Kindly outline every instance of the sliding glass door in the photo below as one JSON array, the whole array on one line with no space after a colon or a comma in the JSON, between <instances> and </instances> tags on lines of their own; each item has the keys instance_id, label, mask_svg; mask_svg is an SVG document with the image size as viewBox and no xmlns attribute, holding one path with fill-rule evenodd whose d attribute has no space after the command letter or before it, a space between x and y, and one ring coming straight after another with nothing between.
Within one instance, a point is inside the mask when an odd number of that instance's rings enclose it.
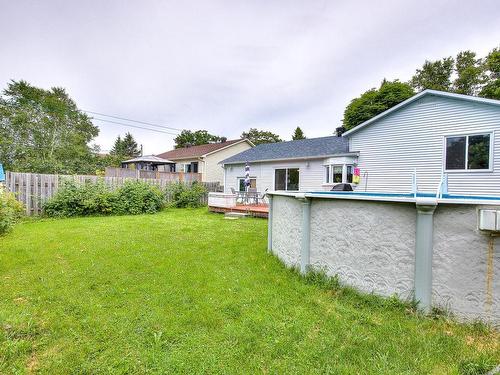
<instances>
[{"instance_id":1,"label":"sliding glass door","mask_svg":"<svg viewBox=\"0 0 500 375\"><path fill-rule=\"evenodd\" d=\"M274 190L297 191L299 190L299 181L300 179L299 168L284 168L282 169L275 169L275 183Z\"/></svg>"}]
</instances>

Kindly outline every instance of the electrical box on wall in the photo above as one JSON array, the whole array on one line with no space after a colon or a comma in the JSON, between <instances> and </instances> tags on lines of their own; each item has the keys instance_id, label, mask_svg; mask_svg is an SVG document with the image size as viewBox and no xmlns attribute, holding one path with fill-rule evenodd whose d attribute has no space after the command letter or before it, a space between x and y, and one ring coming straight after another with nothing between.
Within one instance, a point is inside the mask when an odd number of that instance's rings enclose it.
<instances>
[{"instance_id":1,"label":"electrical box on wall","mask_svg":"<svg viewBox=\"0 0 500 375\"><path fill-rule=\"evenodd\" d=\"M480 209L478 216L478 229L486 231L500 231L500 210Z\"/></svg>"}]
</instances>

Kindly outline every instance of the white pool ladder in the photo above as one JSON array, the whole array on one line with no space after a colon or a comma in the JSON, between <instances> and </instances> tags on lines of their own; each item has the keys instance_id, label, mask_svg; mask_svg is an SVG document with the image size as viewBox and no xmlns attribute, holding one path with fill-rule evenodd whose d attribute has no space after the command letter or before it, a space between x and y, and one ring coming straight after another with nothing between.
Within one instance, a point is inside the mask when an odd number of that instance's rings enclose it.
<instances>
[{"instance_id":1,"label":"white pool ladder","mask_svg":"<svg viewBox=\"0 0 500 375\"><path fill-rule=\"evenodd\" d=\"M414 168L414 171L412 175L412 192L414 196L415 199L417 196L418 187L417 182L417 170L418 169Z\"/></svg>"},{"instance_id":2,"label":"white pool ladder","mask_svg":"<svg viewBox=\"0 0 500 375\"><path fill-rule=\"evenodd\" d=\"M436 198L438 199L442 198L443 194L447 194L448 192L448 176L446 173L442 172L436 193Z\"/></svg>"}]
</instances>

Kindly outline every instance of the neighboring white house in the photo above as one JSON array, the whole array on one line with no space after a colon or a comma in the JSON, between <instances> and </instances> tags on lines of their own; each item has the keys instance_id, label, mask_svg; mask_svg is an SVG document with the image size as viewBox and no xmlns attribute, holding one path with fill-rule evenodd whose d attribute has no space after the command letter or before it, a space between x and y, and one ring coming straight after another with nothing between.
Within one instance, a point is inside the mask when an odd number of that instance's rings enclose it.
<instances>
[{"instance_id":1,"label":"neighboring white house","mask_svg":"<svg viewBox=\"0 0 500 375\"><path fill-rule=\"evenodd\" d=\"M200 145L176 149L157 155L158 157L170 160L176 163L168 170L173 172L202 173L202 182L218 182L223 185L224 177L224 171L220 162L225 159L253 147L253 144L247 139L237 139L224 142Z\"/></svg>"},{"instance_id":2,"label":"neighboring white house","mask_svg":"<svg viewBox=\"0 0 500 375\"><path fill-rule=\"evenodd\" d=\"M338 137L333 136L295 141L260 145L222 161L225 172L225 192L243 190L244 166L247 161L250 166L251 186L262 192L266 190L313 191L329 190L337 183L352 183L352 173L355 167L359 168L360 184L352 184L355 190L373 192L411 192L413 188L413 179L416 170L417 189L421 192L436 192L443 178L448 181L448 193L455 194L500 196L500 101L431 90L425 90Z\"/></svg>"},{"instance_id":3,"label":"neighboring white house","mask_svg":"<svg viewBox=\"0 0 500 375\"><path fill-rule=\"evenodd\" d=\"M352 182L353 169L357 159L357 153L348 153L348 140L342 137L331 136L327 137L316 138L285 142L262 144L222 161L225 172L224 180L225 192L238 191L244 191L244 167L248 161L250 168L250 187L262 193L266 190L308 191L317 190L330 190L335 183L343 182L348 183Z\"/></svg>"},{"instance_id":4,"label":"neighboring white house","mask_svg":"<svg viewBox=\"0 0 500 375\"><path fill-rule=\"evenodd\" d=\"M443 173L448 181L448 192L452 194L479 195L500 195L500 101L430 90L425 90L394 107L344 133L344 137L349 139L349 149L359 151L358 166L361 172L361 180L357 189L363 191L392 192L410 192L412 188L412 175L416 169L418 191L424 192L436 192Z\"/></svg>"}]
</instances>

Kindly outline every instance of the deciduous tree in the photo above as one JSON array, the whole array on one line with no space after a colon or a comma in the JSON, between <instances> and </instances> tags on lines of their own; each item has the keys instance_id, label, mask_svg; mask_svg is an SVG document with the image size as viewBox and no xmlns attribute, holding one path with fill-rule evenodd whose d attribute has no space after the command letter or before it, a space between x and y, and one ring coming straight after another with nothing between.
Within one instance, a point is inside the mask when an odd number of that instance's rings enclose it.
<instances>
[{"instance_id":1,"label":"deciduous tree","mask_svg":"<svg viewBox=\"0 0 500 375\"><path fill-rule=\"evenodd\" d=\"M458 54L455 61L455 68L456 78L453 83L453 91L460 94L471 95L477 95L486 79L484 72L484 66L481 59L476 58L476 53L469 51L463 51Z\"/></svg>"},{"instance_id":2,"label":"deciduous tree","mask_svg":"<svg viewBox=\"0 0 500 375\"><path fill-rule=\"evenodd\" d=\"M417 70L410 82L413 88L419 91L426 89L430 89L444 91L450 91L452 88L452 82L451 78L454 70L454 59L450 57L435 61L428 61L426 60L422 68Z\"/></svg>"},{"instance_id":3,"label":"deciduous tree","mask_svg":"<svg viewBox=\"0 0 500 375\"><path fill-rule=\"evenodd\" d=\"M486 82L484 86L483 86L479 95L483 97L488 98L500 100L500 48L494 48L488 55L485 59L484 64L484 68L486 77Z\"/></svg>"},{"instance_id":4,"label":"deciduous tree","mask_svg":"<svg viewBox=\"0 0 500 375\"><path fill-rule=\"evenodd\" d=\"M88 116L77 108L76 103L72 100L64 89L56 87L47 90L35 87L24 81L11 81L0 97L0 159L8 170L44 173L87 173L94 168L88 163L94 158L89 143L99 134L99 129L93 124Z\"/></svg>"},{"instance_id":5,"label":"deciduous tree","mask_svg":"<svg viewBox=\"0 0 500 375\"><path fill-rule=\"evenodd\" d=\"M192 130L184 130L174 139L175 143L175 148L180 148L211 143L225 142L228 139L225 137L213 135L204 130L190 131Z\"/></svg>"},{"instance_id":6,"label":"deciduous tree","mask_svg":"<svg viewBox=\"0 0 500 375\"><path fill-rule=\"evenodd\" d=\"M276 143L282 141L278 135L269 131L259 130L255 128L250 128L248 132L244 132L241 134L241 138L245 138L249 140L256 145L266 143Z\"/></svg>"},{"instance_id":7,"label":"deciduous tree","mask_svg":"<svg viewBox=\"0 0 500 375\"><path fill-rule=\"evenodd\" d=\"M396 80L391 82L384 80L379 89L373 88L367 91L357 98L353 99L347 107L344 113L343 126L344 130L349 130L358 125L371 118L414 95L414 91L410 85ZM337 134L344 131L341 129L337 129Z\"/></svg>"}]
</instances>

